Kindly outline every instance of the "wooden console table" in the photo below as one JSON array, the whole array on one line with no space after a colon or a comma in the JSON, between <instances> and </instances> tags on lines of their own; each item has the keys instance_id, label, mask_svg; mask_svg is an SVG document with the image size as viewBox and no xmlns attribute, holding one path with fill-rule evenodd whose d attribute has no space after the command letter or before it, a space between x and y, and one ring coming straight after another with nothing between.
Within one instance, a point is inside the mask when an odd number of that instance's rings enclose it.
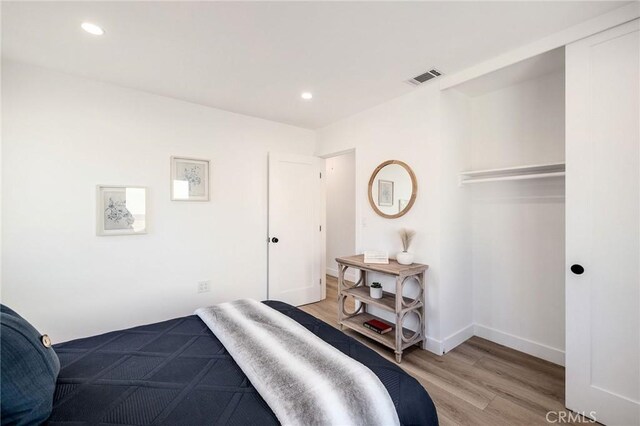
<instances>
[{"instance_id":1,"label":"wooden console table","mask_svg":"<svg viewBox=\"0 0 640 426\"><path fill-rule=\"evenodd\" d=\"M403 350L424 340L424 327L425 317L424 306L425 275L428 265L414 263L410 265L400 265L394 260L389 259L389 264L365 264L363 255L335 258L338 265L338 317L341 328L347 327L388 347L394 349L396 362L401 363ZM389 275L396 277L396 284L395 293L383 292L383 297L379 299L371 298L366 275L369 271ZM379 334L365 327L363 323L371 319L386 320L376 317L368 312L369 305L394 313L395 319L394 330L384 334ZM414 299L402 296L405 283L413 278L418 282L420 289L418 296ZM407 329L402 326L405 315L413 311L419 316L419 326L416 332ZM352 286L346 284L344 279L345 271L349 268L360 269L360 279ZM352 314L345 311L345 302L348 295L362 303Z\"/></svg>"}]
</instances>

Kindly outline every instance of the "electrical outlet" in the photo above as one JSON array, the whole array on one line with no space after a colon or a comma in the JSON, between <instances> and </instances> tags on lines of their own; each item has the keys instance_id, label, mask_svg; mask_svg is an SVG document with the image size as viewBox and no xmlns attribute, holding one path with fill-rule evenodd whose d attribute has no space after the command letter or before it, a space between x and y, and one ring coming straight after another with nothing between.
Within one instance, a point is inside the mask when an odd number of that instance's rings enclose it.
<instances>
[{"instance_id":1,"label":"electrical outlet","mask_svg":"<svg viewBox=\"0 0 640 426\"><path fill-rule=\"evenodd\" d=\"M202 281L198 282L198 293L202 293L209 292L210 290L210 282L208 281Z\"/></svg>"}]
</instances>

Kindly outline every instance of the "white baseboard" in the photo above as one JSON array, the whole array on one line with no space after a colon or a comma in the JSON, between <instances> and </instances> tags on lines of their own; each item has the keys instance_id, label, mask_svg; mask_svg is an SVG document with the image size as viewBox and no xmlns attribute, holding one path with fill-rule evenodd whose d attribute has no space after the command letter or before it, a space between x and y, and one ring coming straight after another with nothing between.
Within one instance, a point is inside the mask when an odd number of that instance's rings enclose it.
<instances>
[{"instance_id":1,"label":"white baseboard","mask_svg":"<svg viewBox=\"0 0 640 426\"><path fill-rule=\"evenodd\" d=\"M345 279L352 282L355 282L356 278L355 272L351 270L347 270L345 273ZM338 277L338 273L337 269L335 269L327 267L326 270L326 274L336 278Z\"/></svg>"},{"instance_id":2,"label":"white baseboard","mask_svg":"<svg viewBox=\"0 0 640 426\"><path fill-rule=\"evenodd\" d=\"M456 332L445 338L442 342L442 353L446 353L450 351L462 343L470 338L474 336L474 324L469 324L468 326L464 327Z\"/></svg>"},{"instance_id":3,"label":"white baseboard","mask_svg":"<svg viewBox=\"0 0 640 426\"><path fill-rule=\"evenodd\" d=\"M423 342L422 349L429 351L437 355L443 355L442 344L442 342L431 337L427 336Z\"/></svg>"},{"instance_id":4,"label":"white baseboard","mask_svg":"<svg viewBox=\"0 0 640 426\"><path fill-rule=\"evenodd\" d=\"M485 326L478 324L474 324L474 334L485 339L548 361L563 366L565 365L565 352L561 350L536 342L526 339Z\"/></svg>"},{"instance_id":5,"label":"white baseboard","mask_svg":"<svg viewBox=\"0 0 640 426\"><path fill-rule=\"evenodd\" d=\"M329 275L333 277L338 277L338 271L335 269L328 267L326 267L326 275Z\"/></svg>"},{"instance_id":6,"label":"white baseboard","mask_svg":"<svg viewBox=\"0 0 640 426\"><path fill-rule=\"evenodd\" d=\"M477 324L470 324L441 340L427 336L422 344L422 349L427 350L437 355L441 355L450 351L470 338L474 335L508 347L551 362L563 366L565 365L565 355L564 351L536 342L476 323ZM348 270L345 274L345 279L355 282L356 278L354 272ZM337 270L327 267L326 274L335 277L339 276Z\"/></svg>"},{"instance_id":7,"label":"white baseboard","mask_svg":"<svg viewBox=\"0 0 640 426\"><path fill-rule=\"evenodd\" d=\"M438 355L441 355L450 351L462 343L475 335L485 339L548 361L563 366L565 365L565 355L564 351L536 342L479 324L470 324L447 337L441 341L427 336L422 347L426 350Z\"/></svg>"}]
</instances>

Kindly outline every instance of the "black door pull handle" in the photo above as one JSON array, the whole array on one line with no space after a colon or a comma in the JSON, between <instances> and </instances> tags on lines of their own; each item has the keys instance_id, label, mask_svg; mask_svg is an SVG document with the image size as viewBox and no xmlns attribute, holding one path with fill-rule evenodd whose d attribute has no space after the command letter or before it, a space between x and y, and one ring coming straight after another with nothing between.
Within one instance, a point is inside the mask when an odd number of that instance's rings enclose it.
<instances>
[{"instance_id":1,"label":"black door pull handle","mask_svg":"<svg viewBox=\"0 0 640 426\"><path fill-rule=\"evenodd\" d=\"M579 275L583 274L584 272L585 271L583 266L579 264L573 264L570 268L570 269L574 274Z\"/></svg>"},{"instance_id":2,"label":"black door pull handle","mask_svg":"<svg viewBox=\"0 0 640 426\"><path fill-rule=\"evenodd\" d=\"M278 243L279 241L280 240L276 237L273 237L271 240L272 243Z\"/></svg>"}]
</instances>

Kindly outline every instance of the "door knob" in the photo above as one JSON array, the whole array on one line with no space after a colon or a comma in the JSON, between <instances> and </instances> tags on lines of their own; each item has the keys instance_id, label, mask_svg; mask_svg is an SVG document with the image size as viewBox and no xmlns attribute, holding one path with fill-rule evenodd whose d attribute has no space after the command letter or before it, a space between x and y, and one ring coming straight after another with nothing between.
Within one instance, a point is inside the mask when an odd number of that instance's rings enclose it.
<instances>
[{"instance_id":1,"label":"door knob","mask_svg":"<svg viewBox=\"0 0 640 426\"><path fill-rule=\"evenodd\" d=\"M272 237L274 238L271 238L271 242L274 243L278 243L279 241L280 240L276 237Z\"/></svg>"},{"instance_id":2,"label":"door knob","mask_svg":"<svg viewBox=\"0 0 640 426\"><path fill-rule=\"evenodd\" d=\"M570 269L574 274L579 275L583 274L584 272L585 271L583 266L579 264L573 264L570 268Z\"/></svg>"}]
</instances>

